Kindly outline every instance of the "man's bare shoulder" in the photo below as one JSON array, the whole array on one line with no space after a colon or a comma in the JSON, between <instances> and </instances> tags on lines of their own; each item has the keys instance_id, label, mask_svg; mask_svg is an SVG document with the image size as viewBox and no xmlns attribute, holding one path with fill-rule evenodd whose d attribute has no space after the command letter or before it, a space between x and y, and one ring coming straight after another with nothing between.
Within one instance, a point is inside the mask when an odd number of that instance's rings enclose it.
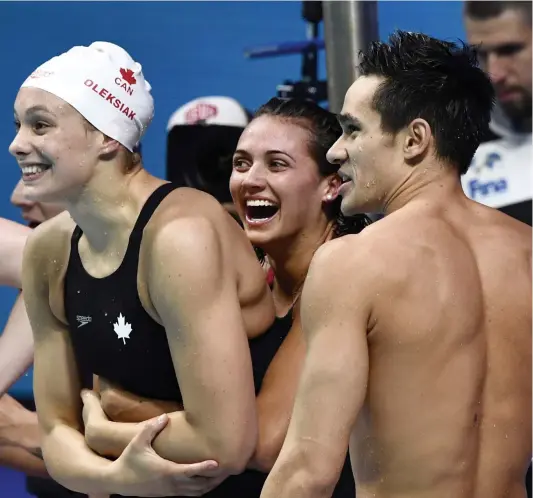
<instances>
[{"instance_id":1,"label":"man's bare shoulder","mask_svg":"<svg viewBox=\"0 0 533 498\"><path fill-rule=\"evenodd\" d=\"M486 236L490 236L497 240L499 240L508 247L511 244L521 245L524 249L531 251L532 237L532 228L527 224L515 219L508 215L496 209L485 206L476 206L478 215L482 224L480 234Z\"/></svg>"},{"instance_id":2,"label":"man's bare shoulder","mask_svg":"<svg viewBox=\"0 0 533 498\"><path fill-rule=\"evenodd\" d=\"M414 221L404 215L398 216L392 214L373 223L358 234L347 235L331 241L321 247L319 253L323 253L324 258L320 257L324 265L328 265L332 276L335 275L335 279L345 279L347 287L354 284L366 286L372 293L384 295L392 287L396 289L404 285L419 268L422 257L434 243L422 219Z\"/></svg>"},{"instance_id":3,"label":"man's bare shoulder","mask_svg":"<svg viewBox=\"0 0 533 498\"><path fill-rule=\"evenodd\" d=\"M384 218L366 227L363 231L357 234L350 234L334 239L323 245L320 249L328 253L333 251L332 259L338 258L338 265L345 263L360 265L364 262L372 261L372 268L377 268L381 269L386 264L382 262L393 256L397 253L398 248L394 242L401 234L401 230L398 225L387 218Z\"/></svg>"},{"instance_id":4,"label":"man's bare shoulder","mask_svg":"<svg viewBox=\"0 0 533 498\"><path fill-rule=\"evenodd\" d=\"M381 246L382 232L368 227L360 234L350 234L329 241L322 245L316 252L310 268L310 273L320 278L326 286L329 281L332 286L345 285L350 286L355 282L370 282L385 271L386 264L380 254L384 252Z\"/></svg>"}]
</instances>

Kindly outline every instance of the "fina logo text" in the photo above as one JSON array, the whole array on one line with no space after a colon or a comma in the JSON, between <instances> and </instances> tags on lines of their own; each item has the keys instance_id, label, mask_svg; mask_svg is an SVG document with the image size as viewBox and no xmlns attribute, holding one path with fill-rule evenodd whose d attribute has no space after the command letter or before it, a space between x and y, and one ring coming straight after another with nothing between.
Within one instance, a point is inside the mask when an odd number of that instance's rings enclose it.
<instances>
[{"instance_id":1,"label":"fina logo text","mask_svg":"<svg viewBox=\"0 0 533 498\"><path fill-rule=\"evenodd\" d=\"M483 182L478 179L473 179L468 182L468 188L470 197L474 200L496 194L505 193L508 189L508 181L503 177L485 182ZM494 170L496 164L501 161L501 155L496 152L492 152L485 157L485 161L480 165L473 165L473 169L476 174L480 174L484 170Z\"/></svg>"}]
</instances>

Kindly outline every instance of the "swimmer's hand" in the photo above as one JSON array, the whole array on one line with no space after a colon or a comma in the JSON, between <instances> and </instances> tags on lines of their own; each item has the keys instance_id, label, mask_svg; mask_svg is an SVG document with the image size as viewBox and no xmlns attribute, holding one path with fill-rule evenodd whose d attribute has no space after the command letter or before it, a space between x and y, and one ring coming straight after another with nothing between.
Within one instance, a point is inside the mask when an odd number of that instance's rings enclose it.
<instances>
[{"instance_id":1,"label":"swimmer's hand","mask_svg":"<svg viewBox=\"0 0 533 498\"><path fill-rule=\"evenodd\" d=\"M99 395L93 391L87 390L82 390L81 395L83 405L82 416L84 424L84 434L87 445L95 452L103 456L108 456L102 449L102 437L104 424L109 421L101 405Z\"/></svg>"},{"instance_id":2,"label":"swimmer's hand","mask_svg":"<svg viewBox=\"0 0 533 498\"><path fill-rule=\"evenodd\" d=\"M154 497L177 496L201 496L216 487L224 480L226 476L221 475L216 461L207 461L191 464L179 464L160 458L151 446L153 440L167 424L169 419L167 415L163 415L139 426L140 430L117 460L112 463L108 477L113 484L114 493L124 496L139 496Z\"/></svg>"}]
</instances>

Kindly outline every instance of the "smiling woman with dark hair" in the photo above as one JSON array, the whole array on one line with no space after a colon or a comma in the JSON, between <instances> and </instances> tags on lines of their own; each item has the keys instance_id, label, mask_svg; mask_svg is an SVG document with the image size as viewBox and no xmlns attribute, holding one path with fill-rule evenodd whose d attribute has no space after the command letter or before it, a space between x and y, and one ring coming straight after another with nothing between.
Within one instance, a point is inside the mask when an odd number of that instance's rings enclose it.
<instances>
[{"instance_id":1,"label":"smiling woman with dark hair","mask_svg":"<svg viewBox=\"0 0 533 498\"><path fill-rule=\"evenodd\" d=\"M230 190L237 210L249 239L263 254L263 262L272 274L272 290L280 332L287 334L265 378L264 392L258 396L259 430L259 446L271 437L274 415L283 423L278 425L275 448L271 460L270 470L276 460L286 433L305 353L299 310L301 289L315 251L328 240L350 233L359 233L371 222L366 215L343 216L340 207L338 166L327 162L326 153L343 132L335 115L307 100L273 98L259 109L241 136L233 160L233 171L230 181ZM355 489L348 456L333 496L342 498L354 496ZM266 381L278 377L285 383L268 395ZM275 407L269 407L268 398L277 400Z\"/></svg>"}]
</instances>

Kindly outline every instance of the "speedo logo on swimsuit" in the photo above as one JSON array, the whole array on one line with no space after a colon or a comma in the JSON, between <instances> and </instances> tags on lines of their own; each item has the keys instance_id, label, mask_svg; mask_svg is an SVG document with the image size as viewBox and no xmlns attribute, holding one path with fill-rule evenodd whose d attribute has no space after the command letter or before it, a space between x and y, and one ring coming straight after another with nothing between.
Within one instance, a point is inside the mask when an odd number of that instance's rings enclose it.
<instances>
[{"instance_id":1,"label":"speedo logo on swimsuit","mask_svg":"<svg viewBox=\"0 0 533 498\"><path fill-rule=\"evenodd\" d=\"M100 88L99 85L92 80L88 79L83 83L93 91L124 114L131 120L135 119L136 113L127 106L119 99L114 96L110 91L105 88Z\"/></svg>"},{"instance_id":2,"label":"speedo logo on swimsuit","mask_svg":"<svg viewBox=\"0 0 533 498\"><path fill-rule=\"evenodd\" d=\"M79 323L78 328L79 328L91 322L92 322L92 317L88 316L83 316L77 315L76 318L77 322Z\"/></svg>"}]
</instances>

